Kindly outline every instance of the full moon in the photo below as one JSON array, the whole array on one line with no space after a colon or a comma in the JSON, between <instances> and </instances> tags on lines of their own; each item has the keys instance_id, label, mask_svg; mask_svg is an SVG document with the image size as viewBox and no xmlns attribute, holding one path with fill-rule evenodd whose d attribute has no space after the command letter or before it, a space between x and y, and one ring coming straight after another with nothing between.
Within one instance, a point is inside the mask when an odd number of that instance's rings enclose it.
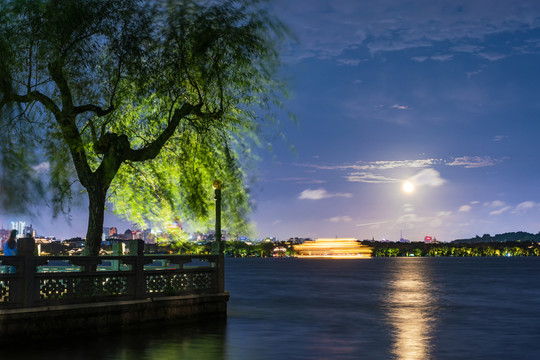
<instances>
[{"instance_id":1,"label":"full moon","mask_svg":"<svg viewBox=\"0 0 540 360\"><path fill-rule=\"evenodd\" d=\"M409 193L410 193L414 190L414 186L411 182L407 181L406 182L402 184L404 185L402 187L404 192Z\"/></svg>"}]
</instances>

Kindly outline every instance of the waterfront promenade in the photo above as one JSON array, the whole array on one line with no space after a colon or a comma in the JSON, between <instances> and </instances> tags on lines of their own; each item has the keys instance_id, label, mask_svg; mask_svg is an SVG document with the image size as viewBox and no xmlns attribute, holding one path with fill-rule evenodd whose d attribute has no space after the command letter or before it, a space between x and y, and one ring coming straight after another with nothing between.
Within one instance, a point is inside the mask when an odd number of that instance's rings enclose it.
<instances>
[{"instance_id":1,"label":"waterfront promenade","mask_svg":"<svg viewBox=\"0 0 540 360\"><path fill-rule=\"evenodd\" d=\"M142 323L173 320L192 321L205 316L225 317L229 295L224 290L224 266L223 255L145 255L143 240L127 241L129 255L99 256L35 256L35 242L31 237L18 240L19 256L1 256L2 272L0 276L0 338L7 338L20 335L41 336L49 334L103 331Z\"/></svg>"}]
</instances>

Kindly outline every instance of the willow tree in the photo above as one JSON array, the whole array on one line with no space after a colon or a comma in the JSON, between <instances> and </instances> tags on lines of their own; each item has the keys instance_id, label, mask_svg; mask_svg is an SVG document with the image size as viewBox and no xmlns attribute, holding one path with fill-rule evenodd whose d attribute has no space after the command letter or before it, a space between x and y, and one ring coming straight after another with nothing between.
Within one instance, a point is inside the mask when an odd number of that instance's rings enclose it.
<instances>
[{"instance_id":1,"label":"willow tree","mask_svg":"<svg viewBox=\"0 0 540 360\"><path fill-rule=\"evenodd\" d=\"M281 86L274 79L278 58L275 45L284 33L279 22L267 14L261 1L185 1L33 0L1 0L0 15L0 105L2 165L0 199L5 208L26 207L34 200L47 201L56 215L70 211L73 194L81 185L88 197L89 208L86 238L86 253L95 255L99 251L106 204L109 200L115 211L134 221L143 222L180 216L184 219L209 219L213 205L211 182L219 178L226 184L224 222L231 228L244 226L250 200L243 166L257 140L258 129L263 122L259 108L265 109L280 96ZM44 184L38 197L29 191L39 189L39 184Z\"/></svg>"}]
</instances>

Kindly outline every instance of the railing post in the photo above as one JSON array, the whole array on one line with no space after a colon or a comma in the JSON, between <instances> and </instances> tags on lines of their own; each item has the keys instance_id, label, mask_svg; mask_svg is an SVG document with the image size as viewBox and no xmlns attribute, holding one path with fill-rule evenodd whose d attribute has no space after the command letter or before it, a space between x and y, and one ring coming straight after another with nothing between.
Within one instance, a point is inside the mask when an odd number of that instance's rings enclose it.
<instances>
[{"instance_id":1,"label":"railing post","mask_svg":"<svg viewBox=\"0 0 540 360\"><path fill-rule=\"evenodd\" d=\"M129 250L131 256L136 256L136 259L133 271L135 275L135 298L140 299L145 297L146 289L146 281L144 273L144 241L140 239L129 241Z\"/></svg>"},{"instance_id":2,"label":"railing post","mask_svg":"<svg viewBox=\"0 0 540 360\"><path fill-rule=\"evenodd\" d=\"M124 255L123 254L123 243L119 242L120 241L115 240L112 247L113 249L113 255L118 256ZM119 271L120 269L120 261L118 260L111 260L111 269L114 271Z\"/></svg>"},{"instance_id":3,"label":"railing post","mask_svg":"<svg viewBox=\"0 0 540 360\"><path fill-rule=\"evenodd\" d=\"M218 280L217 289L218 293L221 293L225 291L225 271L224 260L224 256L223 252L217 256L217 270L218 274L217 278Z\"/></svg>"},{"instance_id":4,"label":"railing post","mask_svg":"<svg viewBox=\"0 0 540 360\"><path fill-rule=\"evenodd\" d=\"M34 259L35 243L35 238L21 238L17 240L17 255L22 257L22 262L16 272L21 272L20 280L22 281L21 291L23 306L26 307L31 307L34 303L35 295L39 290L35 288L34 284L35 280L35 263Z\"/></svg>"}]
</instances>

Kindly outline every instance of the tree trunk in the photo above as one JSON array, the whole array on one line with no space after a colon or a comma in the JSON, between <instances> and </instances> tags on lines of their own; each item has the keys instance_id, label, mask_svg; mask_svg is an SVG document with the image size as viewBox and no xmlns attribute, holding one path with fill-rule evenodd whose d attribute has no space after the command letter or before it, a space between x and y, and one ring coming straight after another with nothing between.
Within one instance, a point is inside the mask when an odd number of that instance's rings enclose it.
<instances>
[{"instance_id":1,"label":"tree trunk","mask_svg":"<svg viewBox=\"0 0 540 360\"><path fill-rule=\"evenodd\" d=\"M98 256L101 244L103 229L105 203L107 190L103 190L98 186L96 187L89 187L87 188L89 203L88 224L86 238L86 246L83 255L92 256Z\"/></svg>"}]
</instances>

